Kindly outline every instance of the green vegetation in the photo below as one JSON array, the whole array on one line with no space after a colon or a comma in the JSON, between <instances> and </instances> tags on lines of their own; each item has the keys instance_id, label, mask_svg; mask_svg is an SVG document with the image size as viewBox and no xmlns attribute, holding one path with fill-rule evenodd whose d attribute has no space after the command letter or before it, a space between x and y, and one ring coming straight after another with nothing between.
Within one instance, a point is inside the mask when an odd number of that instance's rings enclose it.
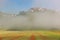
<instances>
[{"instance_id":1,"label":"green vegetation","mask_svg":"<svg viewBox=\"0 0 60 40\"><path fill-rule=\"evenodd\" d=\"M60 40L60 32L54 31L55 32L52 31L0 31L1 33L0 32L0 36L1 34L0 39L5 40Z\"/></svg>"}]
</instances>

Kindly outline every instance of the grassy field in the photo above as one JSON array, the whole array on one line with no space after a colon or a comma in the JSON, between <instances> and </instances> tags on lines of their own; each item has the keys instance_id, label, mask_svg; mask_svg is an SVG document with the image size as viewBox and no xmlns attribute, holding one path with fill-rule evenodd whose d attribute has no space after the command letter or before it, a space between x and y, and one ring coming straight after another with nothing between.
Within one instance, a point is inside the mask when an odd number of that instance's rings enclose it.
<instances>
[{"instance_id":1,"label":"grassy field","mask_svg":"<svg viewBox=\"0 0 60 40\"><path fill-rule=\"evenodd\" d=\"M60 40L60 32L58 31L0 31L0 40Z\"/></svg>"}]
</instances>

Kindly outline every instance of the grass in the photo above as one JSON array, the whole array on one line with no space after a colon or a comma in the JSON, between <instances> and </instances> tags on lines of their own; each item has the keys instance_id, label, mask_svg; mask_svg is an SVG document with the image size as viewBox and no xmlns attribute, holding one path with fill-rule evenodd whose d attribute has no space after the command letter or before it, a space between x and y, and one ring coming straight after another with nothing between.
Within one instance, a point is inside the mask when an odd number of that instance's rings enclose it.
<instances>
[{"instance_id":1,"label":"grass","mask_svg":"<svg viewBox=\"0 0 60 40\"><path fill-rule=\"evenodd\" d=\"M2 39L3 40L60 40L60 32L58 31L59 32L55 31L0 31L0 40Z\"/></svg>"}]
</instances>

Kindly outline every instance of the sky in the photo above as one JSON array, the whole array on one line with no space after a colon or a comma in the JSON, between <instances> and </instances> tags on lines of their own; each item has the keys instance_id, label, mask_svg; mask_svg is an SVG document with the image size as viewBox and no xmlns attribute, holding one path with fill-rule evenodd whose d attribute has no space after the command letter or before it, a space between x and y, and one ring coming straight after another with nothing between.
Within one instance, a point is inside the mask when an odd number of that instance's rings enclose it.
<instances>
[{"instance_id":1,"label":"sky","mask_svg":"<svg viewBox=\"0 0 60 40\"><path fill-rule=\"evenodd\" d=\"M0 11L8 13L19 13L19 11L26 10L33 7L38 7L51 9L58 10L60 10L60 0L0 0Z\"/></svg>"}]
</instances>

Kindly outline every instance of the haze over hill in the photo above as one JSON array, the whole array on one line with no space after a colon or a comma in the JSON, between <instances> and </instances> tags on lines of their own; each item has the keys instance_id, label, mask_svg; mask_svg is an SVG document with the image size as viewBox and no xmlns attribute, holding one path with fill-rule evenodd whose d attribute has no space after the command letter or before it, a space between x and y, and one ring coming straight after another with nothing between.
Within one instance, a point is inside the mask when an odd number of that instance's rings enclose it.
<instances>
[{"instance_id":1,"label":"haze over hill","mask_svg":"<svg viewBox=\"0 0 60 40\"><path fill-rule=\"evenodd\" d=\"M28 30L41 29L60 29L60 13L54 10L43 8L30 8L32 9L28 9L27 11L21 11L18 15L14 14L8 14L0 12L0 26L1 28L0 29L4 29L9 30L13 29L16 30L27 30L28 28Z\"/></svg>"}]
</instances>

